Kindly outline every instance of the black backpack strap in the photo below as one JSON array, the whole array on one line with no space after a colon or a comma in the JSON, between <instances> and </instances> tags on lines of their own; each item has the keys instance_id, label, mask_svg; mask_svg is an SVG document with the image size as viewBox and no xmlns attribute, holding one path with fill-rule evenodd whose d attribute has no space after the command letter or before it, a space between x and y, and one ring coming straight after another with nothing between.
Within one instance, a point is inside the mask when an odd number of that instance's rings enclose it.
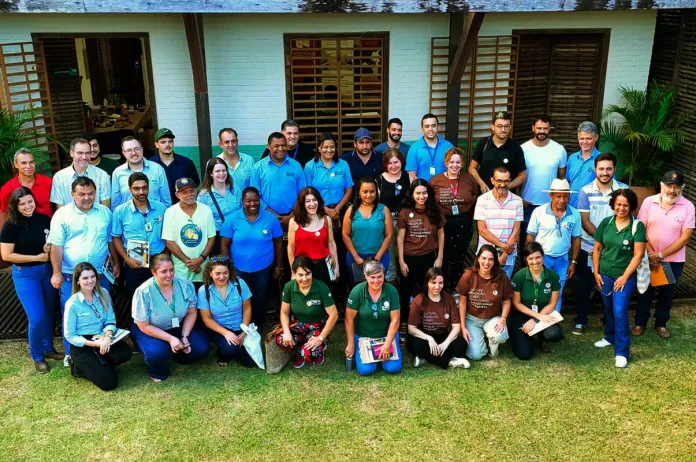
<instances>
[{"instance_id":1,"label":"black backpack strap","mask_svg":"<svg viewBox=\"0 0 696 462\"><path fill-rule=\"evenodd\" d=\"M225 222L225 218L217 201L214 195L214 191L211 189L209 192L210 195L214 205L218 212L220 216L223 223Z\"/></svg>"}]
</instances>

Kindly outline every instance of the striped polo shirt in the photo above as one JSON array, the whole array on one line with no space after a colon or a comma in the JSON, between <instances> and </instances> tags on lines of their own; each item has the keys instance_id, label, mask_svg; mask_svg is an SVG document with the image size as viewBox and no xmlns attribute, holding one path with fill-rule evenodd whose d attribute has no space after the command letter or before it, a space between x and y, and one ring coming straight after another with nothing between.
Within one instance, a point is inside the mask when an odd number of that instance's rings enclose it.
<instances>
[{"instance_id":1,"label":"striped polo shirt","mask_svg":"<svg viewBox=\"0 0 696 462\"><path fill-rule=\"evenodd\" d=\"M474 215L474 220L480 220L485 221L487 229L490 232L503 242L506 243L512 232L515 222L522 222L524 218L523 213L523 203L520 197L510 192L502 205L498 201L494 196L492 190L478 197L475 208ZM489 244L494 245L479 235L478 248L485 244ZM509 256L507 261L513 261L516 256L516 251Z\"/></svg>"},{"instance_id":2,"label":"striped polo shirt","mask_svg":"<svg viewBox=\"0 0 696 462\"><path fill-rule=\"evenodd\" d=\"M604 218L614 215L614 212L609 205L611 193L618 189L627 187L627 185L619 182L615 179L612 179L611 191L606 194L599 190L596 179L581 188L578 199L578 211L581 213L589 213L590 222L595 226L598 226ZM594 240L583 228L581 246L582 250L592 253L594 245Z\"/></svg>"}]
</instances>

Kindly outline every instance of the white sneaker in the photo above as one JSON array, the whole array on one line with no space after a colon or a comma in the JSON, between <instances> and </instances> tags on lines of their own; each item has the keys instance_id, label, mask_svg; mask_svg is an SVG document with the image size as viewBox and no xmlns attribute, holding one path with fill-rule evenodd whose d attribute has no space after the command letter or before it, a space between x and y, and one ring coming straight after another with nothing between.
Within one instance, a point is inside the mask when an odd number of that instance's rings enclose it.
<instances>
[{"instance_id":1,"label":"white sneaker","mask_svg":"<svg viewBox=\"0 0 696 462\"><path fill-rule=\"evenodd\" d=\"M413 365L415 369L422 365L426 363L426 360L423 359L418 356L415 356Z\"/></svg>"},{"instance_id":2,"label":"white sneaker","mask_svg":"<svg viewBox=\"0 0 696 462\"><path fill-rule=\"evenodd\" d=\"M489 340L489 344L490 356L494 358L498 356L499 352L499 344L496 342L490 342Z\"/></svg>"},{"instance_id":3,"label":"white sneaker","mask_svg":"<svg viewBox=\"0 0 696 462\"><path fill-rule=\"evenodd\" d=\"M594 346L600 348L604 348L613 345L604 338L602 338L602 339L594 343Z\"/></svg>"},{"instance_id":4,"label":"white sneaker","mask_svg":"<svg viewBox=\"0 0 696 462\"><path fill-rule=\"evenodd\" d=\"M617 368L626 368L628 363L628 361L626 357L622 356L616 356L615 359L615 364Z\"/></svg>"},{"instance_id":5,"label":"white sneaker","mask_svg":"<svg viewBox=\"0 0 696 462\"><path fill-rule=\"evenodd\" d=\"M71 355L65 355L63 360L63 364L66 368L71 366L72 364L72 360Z\"/></svg>"},{"instance_id":6,"label":"white sneaker","mask_svg":"<svg viewBox=\"0 0 696 462\"><path fill-rule=\"evenodd\" d=\"M460 367L465 369L469 369L470 368L470 364L468 360L464 358L460 358L452 357L449 363L449 367L455 368Z\"/></svg>"}]
</instances>

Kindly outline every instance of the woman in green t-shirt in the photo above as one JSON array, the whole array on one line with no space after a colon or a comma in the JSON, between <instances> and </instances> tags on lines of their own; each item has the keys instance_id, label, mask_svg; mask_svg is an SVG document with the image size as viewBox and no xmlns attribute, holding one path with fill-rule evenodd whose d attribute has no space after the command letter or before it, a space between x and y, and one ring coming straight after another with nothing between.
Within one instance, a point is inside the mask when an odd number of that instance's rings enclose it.
<instances>
[{"instance_id":1,"label":"woman in green t-shirt","mask_svg":"<svg viewBox=\"0 0 696 462\"><path fill-rule=\"evenodd\" d=\"M623 368L627 367L630 344L630 326L628 314L629 303L637 282L636 271L644 255L647 240L645 225L631 215L637 209L638 203L636 193L626 188L613 191L609 204L616 215L603 219L593 235L595 241L592 258L596 283L604 301L605 333L604 338L595 343L596 347L602 348L614 345L616 367Z\"/></svg>"},{"instance_id":2,"label":"woman in green t-shirt","mask_svg":"<svg viewBox=\"0 0 696 462\"><path fill-rule=\"evenodd\" d=\"M294 363L294 368L300 368L308 361L320 366L324 361L325 357L326 340L337 322L338 315L332 295L327 285L320 280L313 280L312 269L314 265L310 258L302 256L294 260L292 266L293 279L286 284L283 290L280 318L283 332L275 337L277 345L295 354ZM291 311L296 322L291 323Z\"/></svg>"},{"instance_id":3,"label":"woman in green t-shirt","mask_svg":"<svg viewBox=\"0 0 696 462\"><path fill-rule=\"evenodd\" d=\"M542 246L537 242L532 242L524 248L523 253L527 266L516 273L512 279L513 295L512 303L515 309L510 312L510 343L514 353L519 359L527 360L532 357L535 349L534 338L538 341L540 350L545 353L550 351L547 342L559 342L563 337L562 329L559 324L555 324L532 336L527 334L540 322L549 322L549 315L555 310L560 294L561 285L559 274L543 265L544 252Z\"/></svg>"}]
</instances>

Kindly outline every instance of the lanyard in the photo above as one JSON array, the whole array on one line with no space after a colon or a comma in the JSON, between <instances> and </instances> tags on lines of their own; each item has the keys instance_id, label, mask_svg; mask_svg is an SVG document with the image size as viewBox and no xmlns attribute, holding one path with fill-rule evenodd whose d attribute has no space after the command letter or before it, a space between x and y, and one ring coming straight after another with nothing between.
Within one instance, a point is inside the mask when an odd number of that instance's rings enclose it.
<instances>
[{"instance_id":1,"label":"lanyard","mask_svg":"<svg viewBox=\"0 0 696 462\"><path fill-rule=\"evenodd\" d=\"M299 146L299 141L296 145L296 147L293 154L292 155L293 160L296 160L296 156L298 152Z\"/></svg>"},{"instance_id":2,"label":"lanyard","mask_svg":"<svg viewBox=\"0 0 696 462\"><path fill-rule=\"evenodd\" d=\"M533 275L532 277L534 288L534 303L532 304L536 305L537 304L539 289L541 285L543 282L543 271L542 269L542 273L539 277L539 281L538 282L534 281ZM530 270L530 274L531 276L531 272Z\"/></svg>"},{"instance_id":3,"label":"lanyard","mask_svg":"<svg viewBox=\"0 0 696 462\"><path fill-rule=\"evenodd\" d=\"M435 158L438 146L439 146L439 137L436 137L436 146L433 148L430 147L424 139L425 146L428 151L431 161L431 166L434 167L435 165Z\"/></svg>"},{"instance_id":4,"label":"lanyard","mask_svg":"<svg viewBox=\"0 0 696 462\"><path fill-rule=\"evenodd\" d=\"M170 309L172 311L173 317L176 317L176 289L173 283L172 286L172 298L171 303L167 304L167 301L157 283L155 282L154 284L157 290L165 301L165 305L167 305Z\"/></svg>"},{"instance_id":5,"label":"lanyard","mask_svg":"<svg viewBox=\"0 0 696 462\"><path fill-rule=\"evenodd\" d=\"M458 176L455 180L454 186L450 178L448 177L447 176L449 183L451 192L452 192L453 199L454 201L457 197L459 186L458 182L459 178Z\"/></svg>"}]
</instances>

